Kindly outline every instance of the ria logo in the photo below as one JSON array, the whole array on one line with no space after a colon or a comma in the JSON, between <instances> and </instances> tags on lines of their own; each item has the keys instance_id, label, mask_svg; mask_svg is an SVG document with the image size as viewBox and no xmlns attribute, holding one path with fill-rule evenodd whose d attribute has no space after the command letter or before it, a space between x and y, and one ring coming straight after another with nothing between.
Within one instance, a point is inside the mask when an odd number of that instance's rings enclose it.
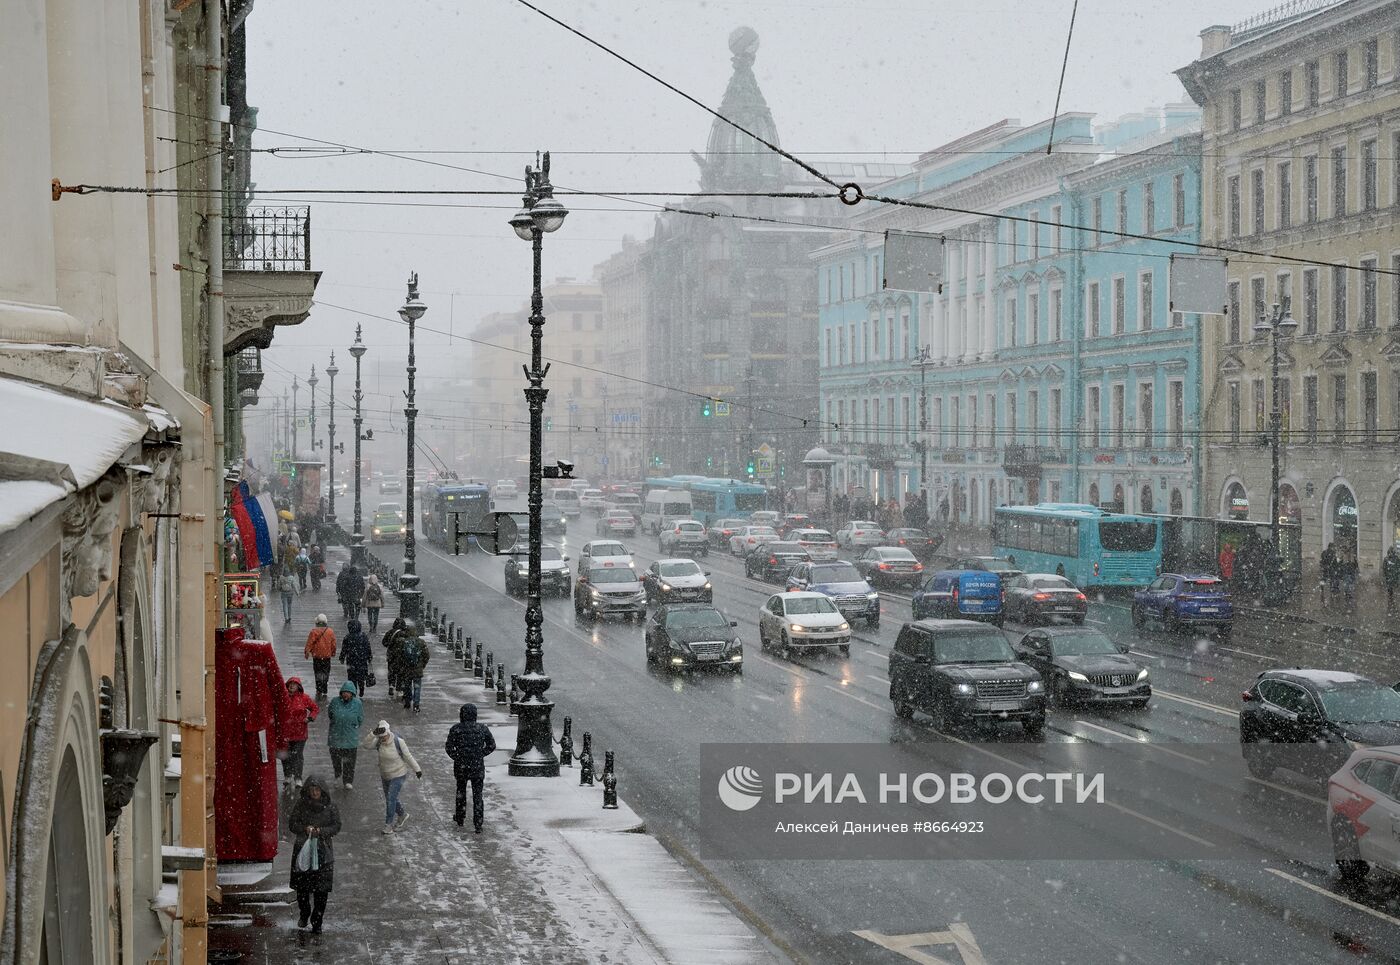
<instances>
[{"instance_id":1,"label":"ria logo","mask_svg":"<svg viewBox=\"0 0 1400 965\"><path fill-rule=\"evenodd\" d=\"M753 769L744 765L737 765L728 769L722 774L718 784L718 793L723 804L734 811L746 811L757 805L762 798L763 782L761 776Z\"/></svg>"}]
</instances>

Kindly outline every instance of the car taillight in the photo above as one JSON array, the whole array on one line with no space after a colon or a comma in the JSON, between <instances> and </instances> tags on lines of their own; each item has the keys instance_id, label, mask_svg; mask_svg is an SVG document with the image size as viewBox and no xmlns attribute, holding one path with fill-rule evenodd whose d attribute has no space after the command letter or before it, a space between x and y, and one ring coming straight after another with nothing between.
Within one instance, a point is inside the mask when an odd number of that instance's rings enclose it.
<instances>
[{"instance_id":1,"label":"car taillight","mask_svg":"<svg viewBox=\"0 0 1400 965\"><path fill-rule=\"evenodd\" d=\"M1051 598L1050 594L1043 592L1038 592L1033 595L1033 599L1040 601L1048 600Z\"/></svg>"},{"instance_id":2,"label":"car taillight","mask_svg":"<svg viewBox=\"0 0 1400 965\"><path fill-rule=\"evenodd\" d=\"M883 571L886 571L890 569L890 565L886 563L879 563L877 568Z\"/></svg>"},{"instance_id":3,"label":"car taillight","mask_svg":"<svg viewBox=\"0 0 1400 965\"><path fill-rule=\"evenodd\" d=\"M1099 575L1100 569L1100 564L1096 561L1093 566L1093 571L1095 576Z\"/></svg>"},{"instance_id":4,"label":"car taillight","mask_svg":"<svg viewBox=\"0 0 1400 965\"><path fill-rule=\"evenodd\" d=\"M906 544L906 543L905 539L901 538L900 538L897 544L902 546Z\"/></svg>"},{"instance_id":5,"label":"car taillight","mask_svg":"<svg viewBox=\"0 0 1400 965\"><path fill-rule=\"evenodd\" d=\"M778 561L776 557L774 556L769 558L768 563L771 565L776 565Z\"/></svg>"},{"instance_id":6,"label":"car taillight","mask_svg":"<svg viewBox=\"0 0 1400 965\"><path fill-rule=\"evenodd\" d=\"M1241 694L1241 700L1245 702L1249 702L1254 700L1254 695L1249 691L1243 691Z\"/></svg>"},{"instance_id":7,"label":"car taillight","mask_svg":"<svg viewBox=\"0 0 1400 965\"><path fill-rule=\"evenodd\" d=\"M913 569L917 572L922 571L923 567L924 566L920 563L915 562Z\"/></svg>"},{"instance_id":8,"label":"car taillight","mask_svg":"<svg viewBox=\"0 0 1400 965\"><path fill-rule=\"evenodd\" d=\"M958 600L959 596L959 590L957 586L954 586L952 590L952 599L955 604Z\"/></svg>"},{"instance_id":9,"label":"car taillight","mask_svg":"<svg viewBox=\"0 0 1400 965\"><path fill-rule=\"evenodd\" d=\"M1087 599L1084 593L1080 592L1076 594L1077 599L1082 602L1086 602Z\"/></svg>"}]
</instances>

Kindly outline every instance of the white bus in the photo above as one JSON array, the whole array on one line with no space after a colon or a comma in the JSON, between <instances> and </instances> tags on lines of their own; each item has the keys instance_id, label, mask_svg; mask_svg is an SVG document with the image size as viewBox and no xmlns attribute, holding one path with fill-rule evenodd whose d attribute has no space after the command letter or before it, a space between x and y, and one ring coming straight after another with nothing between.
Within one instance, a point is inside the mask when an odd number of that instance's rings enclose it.
<instances>
[{"instance_id":1,"label":"white bus","mask_svg":"<svg viewBox=\"0 0 1400 965\"><path fill-rule=\"evenodd\" d=\"M661 527L673 520L691 518L692 510L692 502L690 493L678 490L655 489L647 493L643 504L641 520L641 528L643 532L659 533Z\"/></svg>"}]
</instances>

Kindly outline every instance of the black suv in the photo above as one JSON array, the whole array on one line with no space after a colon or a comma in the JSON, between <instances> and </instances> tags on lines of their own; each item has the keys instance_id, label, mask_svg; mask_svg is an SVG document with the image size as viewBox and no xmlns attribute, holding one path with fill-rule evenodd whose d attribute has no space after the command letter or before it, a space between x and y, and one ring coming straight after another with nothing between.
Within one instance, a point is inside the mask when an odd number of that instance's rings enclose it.
<instances>
[{"instance_id":1,"label":"black suv","mask_svg":"<svg viewBox=\"0 0 1400 965\"><path fill-rule=\"evenodd\" d=\"M760 546L745 557L745 573L747 577L760 579L766 582L779 582L786 579L793 567L801 562L810 562L811 558L808 552L798 542L780 541Z\"/></svg>"},{"instance_id":2,"label":"black suv","mask_svg":"<svg viewBox=\"0 0 1400 965\"><path fill-rule=\"evenodd\" d=\"M689 668L710 668L727 670L737 675L743 673L743 658L742 643L737 633L737 622L728 620L715 606L699 603L681 603L658 606L647 622L645 634L646 664L674 671Z\"/></svg>"},{"instance_id":3,"label":"black suv","mask_svg":"<svg viewBox=\"0 0 1400 965\"><path fill-rule=\"evenodd\" d=\"M889 659L890 695L896 716L909 719L919 709L930 715L939 730L960 722L1018 720L1030 737L1040 737L1046 720L1046 693L1040 673L1019 659L1002 633L994 627L968 620L927 619L903 624Z\"/></svg>"},{"instance_id":4,"label":"black suv","mask_svg":"<svg viewBox=\"0 0 1400 965\"><path fill-rule=\"evenodd\" d=\"M1356 746L1387 746L1400 744L1400 692L1354 673L1298 668L1263 671L1251 688L1243 693L1239 721L1241 750L1252 775L1262 779L1270 776L1276 768L1286 768L1313 777L1326 778L1342 766Z\"/></svg>"}]
</instances>

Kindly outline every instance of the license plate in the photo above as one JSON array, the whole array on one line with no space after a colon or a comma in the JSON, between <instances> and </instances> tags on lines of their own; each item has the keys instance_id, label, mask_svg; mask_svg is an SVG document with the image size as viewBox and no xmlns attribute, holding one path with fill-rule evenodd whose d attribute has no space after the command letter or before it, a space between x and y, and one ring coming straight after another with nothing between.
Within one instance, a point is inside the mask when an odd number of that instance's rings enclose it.
<instances>
[{"instance_id":1,"label":"license plate","mask_svg":"<svg viewBox=\"0 0 1400 965\"><path fill-rule=\"evenodd\" d=\"M720 655L715 653L705 653L697 655L697 659L701 661L716 661L720 659Z\"/></svg>"},{"instance_id":2,"label":"license plate","mask_svg":"<svg viewBox=\"0 0 1400 965\"><path fill-rule=\"evenodd\" d=\"M989 710L997 711L1010 711L1019 710L1021 706L1020 701L1010 700L1004 700L991 702Z\"/></svg>"},{"instance_id":3,"label":"license plate","mask_svg":"<svg viewBox=\"0 0 1400 965\"><path fill-rule=\"evenodd\" d=\"M1207 613L1219 613L1219 607L1199 607L1199 612L1204 614Z\"/></svg>"}]
</instances>

